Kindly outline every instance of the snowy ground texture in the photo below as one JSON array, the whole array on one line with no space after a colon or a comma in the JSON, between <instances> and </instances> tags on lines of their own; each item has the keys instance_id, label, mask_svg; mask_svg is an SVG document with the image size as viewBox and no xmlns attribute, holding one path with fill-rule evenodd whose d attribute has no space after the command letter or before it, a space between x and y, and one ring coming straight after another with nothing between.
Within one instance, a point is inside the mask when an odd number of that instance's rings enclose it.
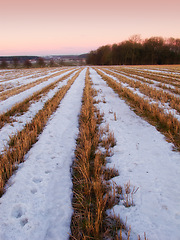
<instances>
[{"instance_id":1,"label":"snowy ground texture","mask_svg":"<svg viewBox=\"0 0 180 240\"><path fill-rule=\"evenodd\" d=\"M0 152L2 152L6 146L6 148L8 148L7 144L10 138L10 136L12 136L19 131L23 129L26 124L31 122L36 113L43 108L45 103L55 95L55 93L65 85L67 84L68 80L73 76L76 74L74 73L67 78L63 81L58 83L58 84L55 88L51 90L44 96L39 100L32 103L29 108L28 111L23 114L19 116L12 117L11 119L13 119L13 125L12 123L6 124L5 125L1 130L0 128Z\"/></svg>"},{"instance_id":2,"label":"snowy ground texture","mask_svg":"<svg viewBox=\"0 0 180 240\"><path fill-rule=\"evenodd\" d=\"M53 82L54 82L65 75L72 71L68 71L62 74L58 74L60 75L55 77L50 78L45 82L40 83L40 84L33 87L16 95L14 95L5 100L0 102L0 114L1 114L9 110L16 104L22 101L32 95L36 92L49 85Z\"/></svg>"},{"instance_id":3,"label":"snowy ground texture","mask_svg":"<svg viewBox=\"0 0 180 240\"><path fill-rule=\"evenodd\" d=\"M103 101L98 104L101 111L104 112L105 124L109 123L109 129L114 132L117 143L114 149L114 154L110 161L109 166L118 169L120 176L113 178L113 181L119 185L123 186L129 181L134 187L139 188L134 197L135 206L127 208L122 204L114 206L115 213L119 214L122 219L127 219L127 224L131 225L132 233L132 239L136 239L137 234L143 236L145 231L148 238L154 240L176 240L180 239L180 158L179 153L173 152L171 144L167 143L162 135L152 126L143 120L130 110L126 103L118 97L97 74L95 71L91 71L91 77L95 87L99 92L98 99ZM114 112L116 115L116 122L114 118Z\"/></svg>"},{"instance_id":4,"label":"snowy ground texture","mask_svg":"<svg viewBox=\"0 0 180 240\"><path fill-rule=\"evenodd\" d=\"M54 240L67 239L70 232L70 224L72 212L71 202L72 188L71 176L70 169L75 148L75 142L78 132L78 116L81 106L81 100L83 91L85 75L85 70L84 69L62 101L57 111L54 113L43 132L40 136L38 141L29 152L26 157L26 161L21 165L19 170L11 180L12 185L1 199L0 202L0 239L3 240L31 240L52 239Z\"/></svg>"},{"instance_id":5,"label":"snowy ground texture","mask_svg":"<svg viewBox=\"0 0 180 240\"><path fill-rule=\"evenodd\" d=\"M76 145L76 139L78 132L78 116L80 112L86 69L84 69L61 102L56 112L52 115L38 141L31 149L26 156L26 161L20 165L19 169L10 180L8 184L7 190L0 200L0 240L63 240L69 238L71 217L73 211L71 206L72 190L71 174L70 170ZM122 186L130 181L132 187L139 188L134 195L134 206L127 208L121 202L113 208L115 213L120 215L121 219L125 221L127 216L127 225L131 227L131 239L136 240L138 234L143 238L145 231L149 240L180 240L180 154L176 152L172 151L172 145L166 142L164 136L158 132L155 128L139 117L128 107L124 100L122 100L114 93L94 70L90 68L90 75L92 79L94 88L99 89L97 99L102 100L97 106L104 115L104 124L109 124L110 131L113 131L117 142L114 148L114 154L109 160L108 166L114 167L118 170L120 175L112 179L115 183Z\"/></svg>"}]
</instances>

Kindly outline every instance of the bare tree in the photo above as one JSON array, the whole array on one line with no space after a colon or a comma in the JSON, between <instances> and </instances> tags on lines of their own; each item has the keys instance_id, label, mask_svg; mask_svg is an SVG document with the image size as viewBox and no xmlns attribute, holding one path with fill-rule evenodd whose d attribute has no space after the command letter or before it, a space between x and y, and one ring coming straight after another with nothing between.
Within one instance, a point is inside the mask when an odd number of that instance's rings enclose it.
<instances>
[{"instance_id":1,"label":"bare tree","mask_svg":"<svg viewBox=\"0 0 180 240\"><path fill-rule=\"evenodd\" d=\"M51 67L55 67L56 65L53 59L51 59L49 65Z\"/></svg>"},{"instance_id":2,"label":"bare tree","mask_svg":"<svg viewBox=\"0 0 180 240\"><path fill-rule=\"evenodd\" d=\"M17 57L14 57L13 60L13 64L14 68L17 68L19 64L19 61Z\"/></svg>"},{"instance_id":3,"label":"bare tree","mask_svg":"<svg viewBox=\"0 0 180 240\"><path fill-rule=\"evenodd\" d=\"M0 67L4 69L7 68L8 68L8 64L6 60L2 60L1 65L0 63Z\"/></svg>"},{"instance_id":4,"label":"bare tree","mask_svg":"<svg viewBox=\"0 0 180 240\"><path fill-rule=\"evenodd\" d=\"M38 58L37 62L37 66L40 67L45 67L45 62L43 58L41 57L39 58Z\"/></svg>"},{"instance_id":5,"label":"bare tree","mask_svg":"<svg viewBox=\"0 0 180 240\"><path fill-rule=\"evenodd\" d=\"M24 67L27 68L31 68L32 66L32 64L29 59L28 59L24 61Z\"/></svg>"}]
</instances>

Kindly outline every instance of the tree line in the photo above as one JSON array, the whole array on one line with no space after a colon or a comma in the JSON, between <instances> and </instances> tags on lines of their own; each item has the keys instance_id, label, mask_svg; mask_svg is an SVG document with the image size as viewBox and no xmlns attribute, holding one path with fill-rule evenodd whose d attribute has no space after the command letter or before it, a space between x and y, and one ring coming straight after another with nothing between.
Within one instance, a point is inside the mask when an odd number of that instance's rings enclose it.
<instances>
[{"instance_id":1,"label":"tree line","mask_svg":"<svg viewBox=\"0 0 180 240\"><path fill-rule=\"evenodd\" d=\"M40 57L25 56L21 56L19 57L0 57L1 62L0 63L0 67L1 69L14 68L24 68L41 67L46 67L47 64L46 63L44 58ZM56 65L53 59L50 59L48 66L53 67L57 66Z\"/></svg>"},{"instance_id":2,"label":"tree line","mask_svg":"<svg viewBox=\"0 0 180 240\"><path fill-rule=\"evenodd\" d=\"M4 57L6 56L0 56L0 69L15 68L25 68L42 67L53 67L66 66L70 66L83 65L85 61L87 54L84 54L80 55L62 55L48 56L44 58L43 57L33 56L10 56Z\"/></svg>"},{"instance_id":3,"label":"tree line","mask_svg":"<svg viewBox=\"0 0 180 240\"><path fill-rule=\"evenodd\" d=\"M165 39L161 37L153 37L143 40L138 35L134 35L128 40L118 43L120 44L107 45L99 47L98 49L89 53L86 60L87 64L94 65L127 65L162 64L180 64L180 39L171 38Z\"/></svg>"}]
</instances>

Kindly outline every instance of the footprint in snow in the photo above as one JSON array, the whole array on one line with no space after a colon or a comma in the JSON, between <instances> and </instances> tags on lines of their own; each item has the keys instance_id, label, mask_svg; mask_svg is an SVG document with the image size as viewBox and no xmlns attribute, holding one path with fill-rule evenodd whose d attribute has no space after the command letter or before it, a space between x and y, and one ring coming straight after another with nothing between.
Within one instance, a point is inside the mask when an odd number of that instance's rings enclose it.
<instances>
[{"instance_id":1,"label":"footprint in snow","mask_svg":"<svg viewBox=\"0 0 180 240\"><path fill-rule=\"evenodd\" d=\"M44 179L40 178L34 177L33 180L34 183L41 183L43 180Z\"/></svg>"},{"instance_id":2,"label":"footprint in snow","mask_svg":"<svg viewBox=\"0 0 180 240\"><path fill-rule=\"evenodd\" d=\"M38 191L36 190L38 189L34 188L32 190L31 188L31 193L34 194Z\"/></svg>"},{"instance_id":3,"label":"footprint in snow","mask_svg":"<svg viewBox=\"0 0 180 240\"><path fill-rule=\"evenodd\" d=\"M25 209L20 205L18 205L14 207L12 211L12 213L11 213L14 218L21 218L25 213Z\"/></svg>"},{"instance_id":4,"label":"footprint in snow","mask_svg":"<svg viewBox=\"0 0 180 240\"><path fill-rule=\"evenodd\" d=\"M26 218L22 219L21 219L20 223L23 228L28 222L28 219Z\"/></svg>"}]
</instances>

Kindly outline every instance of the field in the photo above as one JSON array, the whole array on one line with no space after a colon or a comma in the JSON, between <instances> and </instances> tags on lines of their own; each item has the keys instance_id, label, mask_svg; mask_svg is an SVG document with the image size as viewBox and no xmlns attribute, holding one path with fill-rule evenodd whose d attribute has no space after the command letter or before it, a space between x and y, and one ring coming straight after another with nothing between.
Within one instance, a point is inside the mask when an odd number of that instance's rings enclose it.
<instances>
[{"instance_id":1,"label":"field","mask_svg":"<svg viewBox=\"0 0 180 240\"><path fill-rule=\"evenodd\" d=\"M153 66L108 66L49 68L0 70L0 209L0 240L28 240L98 239L121 239L178 240L180 235L180 153L180 65Z\"/></svg>"}]
</instances>

